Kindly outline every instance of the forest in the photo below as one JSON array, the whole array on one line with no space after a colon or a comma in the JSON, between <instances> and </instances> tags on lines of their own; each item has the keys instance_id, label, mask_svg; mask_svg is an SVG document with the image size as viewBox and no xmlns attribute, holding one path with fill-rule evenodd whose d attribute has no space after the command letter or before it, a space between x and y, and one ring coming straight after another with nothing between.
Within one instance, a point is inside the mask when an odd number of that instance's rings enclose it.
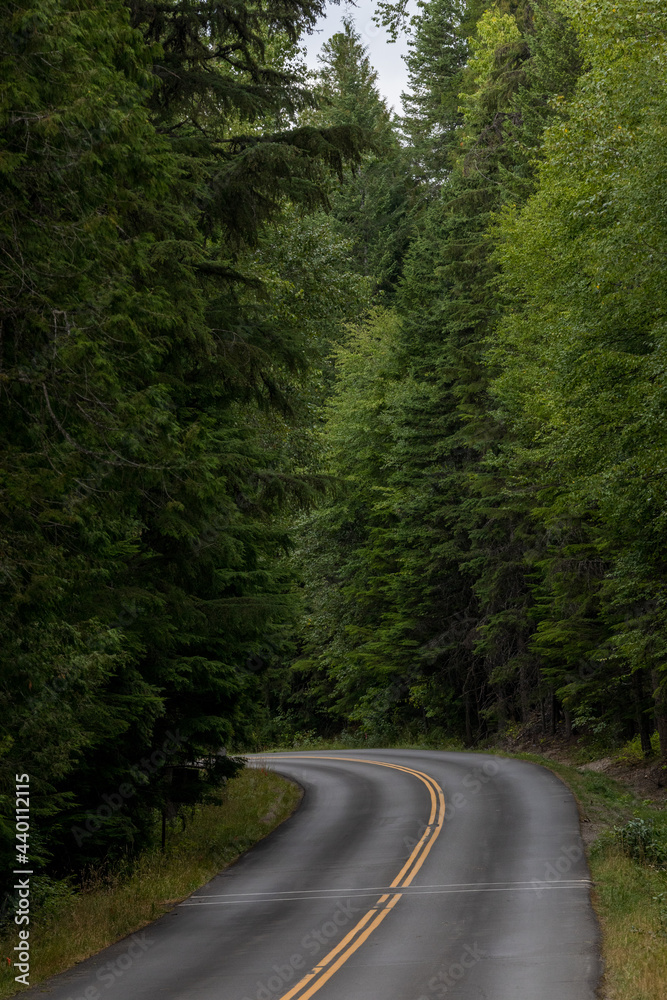
<instances>
[{"instance_id":1,"label":"forest","mask_svg":"<svg viewBox=\"0 0 667 1000\"><path fill-rule=\"evenodd\" d=\"M402 738L459 741L469 748L510 727L534 725L543 733L592 731L609 745L637 736L643 753L667 758L667 205L663 192L667 164L667 12L658 0L422 0L411 15L401 3L379 3L377 17L394 32L409 31L409 85L400 114L389 110L353 16L322 46L317 73L306 67L302 44L324 10L323 0L7 0L0 11L1 68L0 193L0 552L1 856L3 873L14 867L14 776L30 774L33 862L51 880L77 875L93 863L140 852L172 820L216 792L243 764L242 754L308 733L389 745Z\"/></svg>"}]
</instances>

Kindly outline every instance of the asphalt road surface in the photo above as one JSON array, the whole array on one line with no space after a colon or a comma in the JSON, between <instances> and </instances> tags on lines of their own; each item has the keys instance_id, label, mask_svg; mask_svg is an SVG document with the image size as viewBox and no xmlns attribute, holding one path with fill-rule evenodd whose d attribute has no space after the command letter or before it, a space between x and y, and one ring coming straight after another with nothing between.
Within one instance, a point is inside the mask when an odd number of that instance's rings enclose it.
<instances>
[{"instance_id":1,"label":"asphalt road surface","mask_svg":"<svg viewBox=\"0 0 667 1000\"><path fill-rule=\"evenodd\" d=\"M23 996L67 1000L308 1000L494 1000L593 1000L601 971L598 928L590 902L590 881L582 847L576 806L567 788L551 772L529 763L487 755L421 751L371 750L279 754L253 758L252 764L274 768L302 785L306 793L298 812L240 860L155 923Z\"/></svg>"}]
</instances>

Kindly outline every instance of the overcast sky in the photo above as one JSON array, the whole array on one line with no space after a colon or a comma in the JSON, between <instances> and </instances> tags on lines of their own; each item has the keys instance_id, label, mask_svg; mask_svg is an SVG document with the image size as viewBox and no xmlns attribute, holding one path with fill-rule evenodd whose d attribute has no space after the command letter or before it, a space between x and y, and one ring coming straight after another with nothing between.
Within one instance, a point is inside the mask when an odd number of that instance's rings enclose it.
<instances>
[{"instance_id":1,"label":"overcast sky","mask_svg":"<svg viewBox=\"0 0 667 1000\"><path fill-rule=\"evenodd\" d=\"M342 19L347 14L351 15L361 36L362 41L369 51L370 61L378 73L378 85L381 93L397 114L402 112L400 96L407 86L407 72L405 64L401 57L407 50L407 40L404 34L396 43L389 42L386 31L373 23L372 18L375 6L374 0L358 0L355 8L342 1L339 6L328 5L328 16L321 19L314 34L305 38L308 66L314 68L318 68L317 55L323 43L338 31L342 30Z\"/></svg>"}]
</instances>

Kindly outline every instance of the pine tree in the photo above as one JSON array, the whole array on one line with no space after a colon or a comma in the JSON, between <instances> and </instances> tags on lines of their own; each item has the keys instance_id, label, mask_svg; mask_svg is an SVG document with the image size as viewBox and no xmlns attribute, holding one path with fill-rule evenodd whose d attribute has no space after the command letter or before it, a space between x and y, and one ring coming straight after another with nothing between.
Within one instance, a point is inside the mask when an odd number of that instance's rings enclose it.
<instances>
[{"instance_id":1,"label":"pine tree","mask_svg":"<svg viewBox=\"0 0 667 1000\"><path fill-rule=\"evenodd\" d=\"M320 658L319 666L349 688L344 711L366 723L381 717L433 727L459 728L470 742L492 725L523 717L543 695L539 655L531 645L537 564L543 542L526 506L513 495L501 457L511 447L489 391L488 343L502 305L497 286L498 264L491 256L490 223L501 206L528 197L543 128L553 117L551 97L573 86L580 64L565 21L548 6L496 4L477 16L474 38L461 37L474 12L439 4L424 9L412 58L412 75L422 88L409 105L408 124L417 138L416 149L423 164L432 155L424 181L426 209L419 210L397 302L401 322L392 346L393 374L383 392L383 457L371 466L338 461L368 499L354 517L361 530L339 560L339 585L345 598L337 613L346 623L347 639L326 639L335 654ZM425 92L426 71L436 57L445 61L448 77L436 79L431 100ZM553 64L550 53L556 36L567 39L570 49ZM329 426L350 411L343 393ZM446 30L453 34L444 52L432 43Z\"/></svg>"},{"instance_id":2,"label":"pine tree","mask_svg":"<svg viewBox=\"0 0 667 1000\"><path fill-rule=\"evenodd\" d=\"M257 116L289 111L288 93L299 89L286 71L254 66L271 33L295 37L311 17L303 7L247 12L229 21L217 4L193 12L183 4L129 13L124 4L43 0L31 8L16 0L0 17L15 58L4 63L2 250L9 265L2 279L2 502L5 519L2 590L4 778L29 769L43 803L40 837L44 856L59 873L139 846L153 836L156 811L168 815L211 794L240 766L221 749L242 742L252 723L258 681L245 665L252 648L284 628L293 613L292 576L283 559L291 544L287 511L308 501L323 484L284 443L291 426L305 448L312 418L303 384L307 370L322 368L326 337L364 297L360 281L346 270L344 249L329 240L330 253L298 268L272 244L265 225L282 214L274 239L314 242L306 224L289 215L289 199L306 207L326 202L326 169L340 170L345 151L358 156L351 130L293 129L267 133ZM102 793L113 795L154 752L162 756L118 810L96 824ZM182 67L182 92L160 82L159 66ZM236 37L239 66L218 68L222 50ZM249 116L248 135L226 132L226 115L237 127ZM246 103L257 92L255 113Z\"/></svg>"},{"instance_id":3,"label":"pine tree","mask_svg":"<svg viewBox=\"0 0 667 1000\"><path fill-rule=\"evenodd\" d=\"M456 0L433 0L429 3L419 2L418 7L422 13L413 18L413 37L408 41L409 50L406 60L409 90L401 96L404 110L401 126L411 149L414 166L426 191L430 193L433 187L445 179L451 167L452 142L460 128L459 94L461 73L466 63L469 47L468 38L471 15L468 6Z\"/></svg>"},{"instance_id":4,"label":"pine tree","mask_svg":"<svg viewBox=\"0 0 667 1000\"><path fill-rule=\"evenodd\" d=\"M364 136L368 146L354 172L331 192L332 211L342 235L351 240L357 268L362 275L372 278L375 289L391 295L399 278L409 235L409 215L414 186L408 171L406 158L399 144L391 114L377 87L377 73L371 65L368 53L352 20L346 19L343 31L335 34L325 43L319 56L320 68L316 76L314 94L318 104L317 110L302 117L325 128L355 128Z\"/></svg>"},{"instance_id":5,"label":"pine tree","mask_svg":"<svg viewBox=\"0 0 667 1000\"><path fill-rule=\"evenodd\" d=\"M536 642L550 659L550 672L570 710L583 718L601 718L626 736L638 727L648 751L647 696L651 692L664 755L667 744L662 663L664 636L661 525L658 497L664 446L658 412L661 378L660 269L651 250L660 242L663 223L660 195L662 104L654 85L656 61L663 58L665 22L653 4L638 1L622 11L606 3L595 10L573 3L571 13L586 68L576 92L556 94L555 102L564 104L569 119L547 131L539 189L520 212L509 212L501 225L503 281L511 305L499 327L498 361L501 367L496 391L522 445L514 460L514 475L531 488L533 510L552 536L544 567L546 584Z\"/></svg>"}]
</instances>

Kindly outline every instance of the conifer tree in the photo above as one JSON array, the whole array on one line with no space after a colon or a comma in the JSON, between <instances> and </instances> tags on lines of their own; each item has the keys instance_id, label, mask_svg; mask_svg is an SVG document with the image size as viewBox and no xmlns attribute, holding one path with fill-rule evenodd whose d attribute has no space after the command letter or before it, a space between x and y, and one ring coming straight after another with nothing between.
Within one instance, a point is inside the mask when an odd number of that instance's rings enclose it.
<instances>
[{"instance_id":1,"label":"conifer tree","mask_svg":"<svg viewBox=\"0 0 667 1000\"><path fill-rule=\"evenodd\" d=\"M507 429L494 415L485 353L501 306L488 231L493 216L504 203L525 199L533 187L532 172L544 125L553 113L550 98L573 87L580 65L565 21L547 5L497 4L484 11L439 3L424 9L412 57L411 76L422 88L408 105L407 124L418 139L417 152L424 164L429 143L433 156L423 184L428 188L426 210L419 215L397 302L401 322L393 343L393 372L383 392L383 456L371 469L342 461L345 474L361 484L370 480L360 536L340 562L341 586L348 609L347 639L326 668L358 694L353 716L369 722L374 716L463 729L468 740L509 718L524 718L542 694L538 654L530 645L535 597L532 581L542 542L528 510L511 495L500 459ZM450 42L437 53L451 76L435 80L432 101L426 97L426 70L436 55L432 40L445 34ZM548 53L556 32L571 48L553 65ZM351 608L364 609L361 622L355 626ZM475 27L474 37L467 39L461 33ZM335 406L349 406L343 393Z\"/></svg>"},{"instance_id":2,"label":"conifer tree","mask_svg":"<svg viewBox=\"0 0 667 1000\"><path fill-rule=\"evenodd\" d=\"M308 368L321 369L326 339L363 295L359 280L346 269L344 249L319 225L326 252L299 269L266 238L266 222L284 215L274 241L316 243L288 209L288 198L306 208L326 202L325 169L341 170L344 153L357 156L353 130L275 129L275 114L290 112L289 94L300 90L288 71L258 64L273 33L295 38L311 18L301 5L227 14L219 5L132 8L116 2L41 0L33 7L15 0L0 17L16 58L4 61L2 245L7 266L2 279L2 495L4 522L2 589L4 779L28 769L43 807L39 838L55 872L138 847L153 836L156 811L168 815L213 793L239 765L221 751L242 741L252 719L257 679L244 667L252 647L289 622L293 600L284 554L290 547L287 513L322 487L284 443L291 425L303 444L311 417L303 382ZM163 756L116 812L91 829L88 820L153 752ZM172 88L176 65L184 88Z\"/></svg>"},{"instance_id":3,"label":"conifer tree","mask_svg":"<svg viewBox=\"0 0 667 1000\"><path fill-rule=\"evenodd\" d=\"M343 31L335 34L325 43L318 58L320 63L314 91L319 107L304 118L326 128L358 128L369 145L354 172L332 190L332 210L342 235L351 240L357 268L365 276L372 277L375 289L391 295L399 278L409 235L409 216L414 187L390 112L378 89L376 72L371 65L368 53L352 20L345 19Z\"/></svg>"},{"instance_id":4,"label":"conifer tree","mask_svg":"<svg viewBox=\"0 0 667 1000\"><path fill-rule=\"evenodd\" d=\"M503 281L510 306L499 325L497 359L500 369L495 390L521 444L511 462L514 477L532 492L532 508L551 534L544 564L546 586L535 640L569 709L582 718L604 720L625 735L639 729L644 750L649 751L651 708L659 729L663 755L667 746L664 701L661 515L658 510L664 442L658 413L661 388L660 267L652 251L662 239L663 213L658 179L664 154L660 137L664 115L654 75L665 53L665 18L653 4L638 0L628 7L568 5L586 67L576 91L555 96L570 118L547 131L539 189L520 212L509 211L501 225Z\"/></svg>"}]
</instances>

